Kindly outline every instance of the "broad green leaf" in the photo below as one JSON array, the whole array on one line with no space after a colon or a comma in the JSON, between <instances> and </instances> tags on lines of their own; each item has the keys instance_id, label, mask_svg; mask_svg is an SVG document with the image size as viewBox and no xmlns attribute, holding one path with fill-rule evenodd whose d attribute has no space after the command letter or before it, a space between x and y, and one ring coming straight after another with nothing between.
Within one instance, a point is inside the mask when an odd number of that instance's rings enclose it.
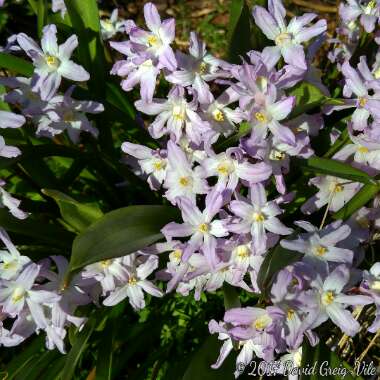
<instances>
[{"instance_id":1,"label":"broad green leaf","mask_svg":"<svg viewBox=\"0 0 380 380\"><path fill-rule=\"evenodd\" d=\"M118 209L106 214L99 220L94 223L74 240L70 265L71 271L79 269L86 265L96 262L122 256L136 251L156 242L162 238L161 229L168 223L178 217L178 210L172 207L153 205L154 206L146 205L142 206L131 206Z\"/></svg>"},{"instance_id":2,"label":"broad green leaf","mask_svg":"<svg viewBox=\"0 0 380 380\"><path fill-rule=\"evenodd\" d=\"M30 237L39 242L50 244L57 247L66 248L70 248L74 238L74 234L56 225L47 223L31 215L26 219L20 220L10 215L9 211L6 209L0 209L0 225L6 229L7 231Z\"/></svg>"},{"instance_id":3,"label":"broad green leaf","mask_svg":"<svg viewBox=\"0 0 380 380\"><path fill-rule=\"evenodd\" d=\"M298 165L312 172L319 174L324 174L346 179L357 182L366 183L373 183L373 178L365 172L353 167L346 163L335 160L314 156L307 159L294 159L293 162Z\"/></svg>"},{"instance_id":4,"label":"broad green leaf","mask_svg":"<svg viewBox=\"0 0 380 380\"><path fill-rule=\"evenodd\" d=\"M269 251L264 260L261 266L258 274L257 283L260 289L263 293L264 297L268 295L273 281L277 273L284 268L289 265L297 261L302 257L301 253L289 250L284 248L279 244L276 247Z\"/></svg>"},{"instance_id":5,"label":"broad green leaf","mask_svg":"<svg viewBox=\"0 0 380 380\"><path fill-rule=\"evenodd\" d=\"M289 119L299 116L311 110L316 107L321 106L328 98L322 93L320 89L310 83L306 82L301 82L288 91L287 94L289 96L296 96L296 103L289 117Z\"/></svg>"},{"instance_id":6,"label":"broad green leaf","mask_svg":"<svg viewBox=\"0 0 380 380\"><path fill-rule=\"evenodd\" d=\"M363 380L362 376L357 376L351 367L345 361L341 360L335 352L334 352L321 341L316 347L311 347L309 343L305 341L302 347L302 362L301 366L304 371L300 376L300 380L317 380L321 379L332 380L339 380L343 379L350 380ZM328 371L332 371L335 369L336 373L335 375Z\"/></svg>"},{"instance_id":7,"label":"broad green leaf","mask_svg":"<svg viewBox=\"0 0 380 380\"><path fill-rule=\"evenodd\" d=\"M380 191L380 184L379 183L375 184L367 184L363 186L345 206L333 214L333 218L338 220L340 219L345 220L349 218L353 214L362 207L364 206L377 195Z\"/></svg>"},{"instance_id":8,"label":"broad green leaf","mask_svg":"<svg viewBox=\"0 0 380 380\"><path fill-rule=\"evenodd\" d=\"M103 213L98 207L91 205L82 204L78 202L74 199L70 197L63 193L56 190L47 189L43 189L42 193L54 199L58 205L60 209L61 215L64 221L74 228L76 231L81 232L91 225L94 222L102 217Z\"/></svg>"},{"instance_id":9,"label":"broad green leaf","mask_svg":"<svg viewBox=\"0 0 380 380\"><path fill-rule=\"evenodd\" d=\"M99 12L96 0L65 0L65 2L70 19L75 32L78 36L79 44L78 50L80 63L84 66L89 73L91 77L88 83L89 88L96 98L100 99L104 96L105 88L106 62L105 64L104 48L100 34L100 25Z\"/></svg>"},{"instance_id":10,"label":"broad green leaf","mask_svg":"<svg viewBox=\"0 0 380 380\"><path fill-rule=\"evenodd\" d=\"M251 39L250 41L251 31L251 17L248 5L247 6L246 0L232 0L230 8L230 17L228 29L229 37L229 56L230 60L234 63L240 63L241 59L240 56L244 56L248 51L252 50Z\"/></svg>"},{"instance_id":11,"label":"broad green leaf","mask_svg":"<svg viewBox=\"0 0 380 380\"><path fill-rule=\"evenodd\" d=\"M33 65L29 62L25 60L7 53L0 53L0 68L6 69L12 72L13 73L18 74L29 77L33 74L34 69Z\"/></svg>"},{"instance_id":12,"label":"broad green leaf","mask_svg":"<svg viewBox=\"0 0 380 380\"><path fill-rule=\"evenodd\" d=\"M212 335L207 338L205 342L193 356L185 373L182 378L182 380L193 380L197 379L208 380L233 380L234 378L235 363L234 356L232 353L227 357L222 366L218 369L212 369L211 365L216 362L221 347L223 343L217 339L216 335Z\"/></svg>"},{"instance_id":13,"label":"broad green leaf","mask_svg":"<svg viewBox=\"0 0 380 380\"><path fill-rule=\"evenodd\" d=\"M73 379L73 378L77 364L86 347L89 340L96 327L99 317L97 318L93 315L89 319L81 332L77 333L74 344L69 352L66 357L65 365L61 373L60 380L69 380Z\"/></svg>"}]
</instances>

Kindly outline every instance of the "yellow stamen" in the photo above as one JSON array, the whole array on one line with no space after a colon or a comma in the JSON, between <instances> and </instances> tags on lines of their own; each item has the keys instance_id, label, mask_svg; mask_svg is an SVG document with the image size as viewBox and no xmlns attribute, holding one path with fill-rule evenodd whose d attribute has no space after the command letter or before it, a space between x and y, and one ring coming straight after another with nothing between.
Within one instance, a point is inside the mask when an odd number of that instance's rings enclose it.
<instances>
[{"instance_id":1,"label":"yellow stamen","mask_svg":"<svg viewBox=\"0 0 380 380\"><path fill-rule=\"evenodd\" d=\"M25 289L21 287L17 287L13 292L11 299L13 303L17 303L19 301L24 297L25 293Z\"/></svg>"},{"instance_id":2,"label":"yellow stamen","mask_svg":"<svg viewBox=\"0 0 380 380\"><path fill-rule=\"evenodd\" d=\"M239 258L243 259L249 257L250 253L250 249L246 246L248 245L240 245L235 248L235 253Z\"/></svg>"},{"instance_id":3,"label":"yellow stamen","mask_svg":"<svg viewBox=\"0 0 380 380\"><path fill-rule=\"evenodd\" d=\"M162 160L158 160L153 163L154 170L156 171L163 170L161 169L165 168L165 162Z\"/></svg>"},{"instance_id":4,"label":"yellow stamen","mask_svg":"<svg viewBox=\"0 0 380 380\"><path fill-rule=\"evenodd\" d=\"M260 112L256 112L254 115L257 120L262 123L266 122L267 121L267 117L262 113Z\"/></svg>"},{"instance_id":5,"label":"yellow stamen","mask_svg":"<svg viewBox=\"0 0 380 380\"><path fill-rule=\"evenodd\" d=\"M219 110L215 110L213 113L213 117L215 121L219 122L223 122L225 120L223 112L222 112Z\"/></svg>"},{"instance_id":6,"label":"yellow stamen","mask_svg":"<svg viewBox=\"0 0 380 380\"><path fill-rule=\"evenodd\" d=\"M57 67L59 64L59 60L58 58L54 56L49 55L45 57L45 60L48 66L51 67Z\"/></svg>"},{"instance_id":7,"label":"yellow stamen","mask_svg":"<svg viewBox=\"0 0 380 380\"><path fill-rule=\"evenodd\" d=\"M202 233L207 233L209 230L209 225L207 223L203 223L198 226L198 231Z\"/></svg>"},{"instance_id":8,"label":"yellow stamen","mask_svg":"<svg viewBox=\"0 0 380 380\"><path fill-rule=\"evenodd\" d=\"M252 217L254 221L259 222L263 222L265 220L265 216L261 213L254 212Z\"/></svg>"},{"instance_id":9,"label":"yellow stamen","mask_svg":"<svg viewBox=\"0 0 380 380\"><path fill-rule=\"evenodd\" d=\"M256 330L262 330L266 328L272 321L271 317L268 316L270 315L265 314L261 316L254 321L253 326Z\"/></svg>"},{"instance_id":10,"label":"yellow stamen","mask_svg":"<svg viewBox=\"0 0 380 380\"><path fill-rule=\"evenodd\" d=\"M137 283L137 279L133 276L131 276L128 281L129 285L136 285Z\"/></svg>"},{"instance_id":11,"label":"yellow stamen","mask_svg":"<svg viewBox=\"0 0 380 380\"><path fill-rule=\"evenodd\" d=\"M180 177L179 180L179 184L184 187L188 186L190 184L190 180L189 177Z\"/></svg>"},{"instance_id":12,"label":"yellow stamen","mask_svg":"<svg viewBox=\"0 0 380 380\"><path fill-rule=\"evenodd\" d=\"M329 305L334 302L335 297L333 292L332 291L328 291L324 293L323 292L322 299L322 303L325 305Z\"/></svg>"},{"instance_id":13,"label":"yellow stamen","mask_svg":"<svg viewBox=\"0 0 380 380\"><path fill-rule=\"evenodd\" d=\"M111 264L111 260L109 259L105 260L100 261L100 263L101 267L105 269L106 268L108 268Z\"/></svg>"},{"instance_id":14,"label":"yellow stamen","mask_svg":"<svg viewBox=\"0 0 380 380\"><path fill-rule=\"evenodd\" d=\"M150 46L152 46L157 45L158 39L156 36L152 35L148 37L147 41Z\"/></svg>"},{"instance_id":15,"label":"yellow stamen","mask_svg":"<svg viewBox=\"0 0 380 380\"><path fill-rule=\"evenodd\" d=\"M285 44L291 41L291 37L292 38L290 33L280 33L275 39L275 43L280 46Z\"/></svg>"},{"instance_id":16,"label":"yellow stamen","mask_svg":"<svg viewBox=\"0 0 380 380\"><path fill-rule=\"evenodd\" d=\"M2 264L3 270L6 270L15 268L17 265L15 261L11 261L9 262L5 262Z\"/></svg>"},{"instance_id":17,"label":"yellow stamen","mask_svg":"<svg viewBox=\"0 0 380 380\"><path fill-rule=\"evenodd\" d=\"M201 62L198 69L198 73L202 75L206 73L207 69L207 64L205 62Z\"/></svg>"},{"instance_id":18,"label":"yellow stamen","mask_svg":"<svg viewBox=\"0 0 380 380\"><path fill-rule=\"evenodd\" d=\"M185 119L185 115L184 111L182 107L177 105L178 106L174 106L173 109L172 113L173 117L177 120L182 121Z\"/></svg>"},{"instance_id":19,"label":"yellow stamen","mask_svg":"<svg viewBox=\"0 0 380 380\"><path fill-rule=\"evenodd\" d=\"M182 250L178 249L174 250L172 253L174 258L179 261L181 259L182 255Z\"/></svg>"},{"instance_id":20,"label":"yellow stamen","mask_svg":"<svg viewBox=\"0 0 380 380\"><path fill-rule=\"evenodd\" d=\"M360 107L364 107L366 105L367 101L367 99L363 97L360 97L359 99L359 103Z\"/></svg>"},{"instance_id":21,"label":"yellow stamen","mask_svg":"<svg viewBox=\"0 0 380 380\"><path fill-rule=\"evenodd\" d=\"M293 309L289 309L287 312L287 319L290 320L294 318L295 312Z\"/></svg>"},{"instance_id":22,"label":"yellow stamen","mask_svg":"<svg viewBox=\"0 0 380 380\"><path fill-rule=\"evenodd\" d=\"M327 248L324 247L320 245L316 247L315 248L314 253L316 254L314 255L321 257L325 255L327 251Z\"/></svg>"},{"instance_id":23,"label":"yellow stamen","mask_svg":"<svg viewBox=\"0 0 380 380\"><path fill-rule=\"evenodd\" d=\"M369 149L368 148L364 146L360 146L358 149L359 154L360 153L363 153L364 154L369 152Z\"/></svg>"}]
</instances>

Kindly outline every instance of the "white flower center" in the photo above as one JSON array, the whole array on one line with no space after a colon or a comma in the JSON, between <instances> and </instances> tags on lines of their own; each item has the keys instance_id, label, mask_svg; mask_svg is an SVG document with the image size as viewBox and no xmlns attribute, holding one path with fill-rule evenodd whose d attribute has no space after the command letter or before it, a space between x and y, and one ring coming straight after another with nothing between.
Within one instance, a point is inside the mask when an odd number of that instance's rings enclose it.
<instances>
[{"instance_id":1,"label":"white flower center","mask_svg":"<svg viewBox=\"0 0 380 380\"><path fill-rule=\"evenodd\" d=\"M272 319L268 314L264 314L255 320L252 325L256 330L260 330L261 331L265 329L272 321Z\"/></svg>"},{"instance_id":2,"label":"white flower center","mask_svg":"<svg viewBox=\"0 0 380 380\"><path fill-rule=\"evenodd\" d=\"M327 306L334 302L335 296L333 292L331 291L327 291L323 293L321 298L322 302L323 305Z\"/></svg>"},{"instance_id":3,"label":"white flower center","mask_svg":"<svg viewBox=\"0 0 380 380\"><path fill-rule=\"evenodd\" d=\"M46 57L45 55L45 61L49 68L53 70L55 70L59 67L60 63L60 60L56 57L51 55L47 55Z\"/></svg>"},{"instance_id":4,"label":"white flower center","mask_svg":"<svg viewBox=\"0 0 380 380\"><path fill-rule=\"evenodd\" d=\"M275 38L275 41L276 45L281 46L285 45L291 42L292 38L291 34L285 32L280 34Z\"/></svg>"}]
</instances>

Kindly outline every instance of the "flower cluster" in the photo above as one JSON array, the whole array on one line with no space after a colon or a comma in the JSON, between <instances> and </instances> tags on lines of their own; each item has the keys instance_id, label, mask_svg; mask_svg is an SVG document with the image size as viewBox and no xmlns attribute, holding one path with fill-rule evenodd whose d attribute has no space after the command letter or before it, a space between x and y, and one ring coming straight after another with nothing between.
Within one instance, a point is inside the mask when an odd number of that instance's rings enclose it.
<instances>
[{"instance_id":1,"label":"flower cluster","mask_svg":"<svg viewBox=\"0 0 380 380\"><path fill-rule=\"evenodd\" d=\"M338 211L363 187L361 183L328 175L311 178L308 184L319 190L300 206L305 218L291 223L286 212L297 194L286 179L294 159L307 159L315 154L311 143L324 127L324 116L346 109L353 111L345 120L347 138L332 157L372 176L380 175L380 80L378 59L369 67L365 57L361 57L356 69L350 65L349 59L359 36L359 21L367 33L372 32L380 17L377 1L366 3L351 1L340 6L341 24L334 48L328 57L339 66L343 79L342 100L325 106L319 113L298 113L294 89L306 81L329 97L329 93L312 61L325 36L326 22L309 13L286 20L286 11L280 0L268 0L268 10L258 5L253 8L253 20L273 46L247 52L240 64L231 64L212 55L198 35L192 31L187 53L174 49L175 19L162 20L153 3L144 4L144 13L147 30L139 27L131 20L119 21L116 10L109 20L102 20L102 37L109 40L120 30L129 37L123 42L110 41L110 46L124 57L113 65L111 73L122 77L121 88L127 92L139 87L140 97L134 107L150 119L147 128L156 145L145 146L126 141L121 147L126 163L156 191L181 212L182 222L171 222L161 230L166 240L121 258L103 260L87 266L70 281L66 281L67 260L57 256L35 263L20 253L2 229L0 236L7 250L0 251L0 344L13 347L37 331L44 330L48 349L56 347L63 353L67 326L74 325L81 329L87 318L74 315L78 307L92 303L113 306L127 298L135 311L145 307L145 293L160 298L165 292L147 277L155 272L155 280L167 281L166 292L176 291L185 297L193 292L197 301L203 292L214 292L227 284L251 294L262 293L258 273L272 248L287 250L294 255L293 263L276 273L267 295L253 306L227 309L222 322L210 321L208 329L224 342L214 368L218 368L234 347L240 349L236 362L248 365L254 356L266 361L274 360L278 355L299 367L303 340L315 345L320 340L315 329L328 320L348 336L356 335L361 328L352 311L370 304L376 306L376 317L368 331L375 332L380 328L380 267L378 262L367 270L361 270L364 249L377 240L380 221L377 199L368 208L363 207L346 221L338 220L326 225L330 213ZM73 100L73 85L63 94L58 93L62 78L82 83L90 78L87 71L72 61L71 56L78 43L76 36L71 36L63 45L58 45L55 25L44 27L41 47L22 32L9 42L8 50L25 51L35 67L32 78L1 78L0 83L11 89L2 97L5 101L20 108L22 115L0 110L0 127L17 128L29 120L37 126L37 135L52 137L66 130L73 143L78 142L81 130L97 136L97 131L85 115L104 111L100 102ZM28 216L18 208L19 203L0 187L0 206L6 206L15 217L22 218ZM16 147L7 146L2 138L0 156L13 157L21 153ZM165 98L154 97L160 80L171 86ZM311 223L323 207L325 211L319 227ZM65 12L64 2L53 1L53 10ZM159 257L169 252L164 268L159 267ZM343 137L331 134L331 143ZM4 326L6 321L13 320L10 328ZM242 374L238 365L234 376Z\"/></svg>"}]
</instances>

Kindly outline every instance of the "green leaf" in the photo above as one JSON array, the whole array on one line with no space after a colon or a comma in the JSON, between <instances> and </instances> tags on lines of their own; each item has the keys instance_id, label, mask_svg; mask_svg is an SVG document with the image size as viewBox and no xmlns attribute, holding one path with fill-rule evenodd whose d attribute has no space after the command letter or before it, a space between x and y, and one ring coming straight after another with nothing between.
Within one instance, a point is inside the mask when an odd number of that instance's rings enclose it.
<instances>
[{"instance_id":1,"label":"green leaf","mask_svg":"<svg viewBox=\"0 0 380 380\"><path fill-rule=\"evenodd\" d=\"M237 307L240 307L240 302L239 295L235 287L232 286L227 283L223 283L223 287L224 305L226 310Z\"/></svg>"},{"instance_id":2,"label":"green leaf","mask_svg":"<svg viewBox=\"0 0 380 380\"><path fill-rule=\"evenodd\" d=\"M0 53L0 68L7 69L13 73L22 75L28 77L32 75L34 70L33 64L25 60L6 53Z\"/></svg>"},{"instance_id":3,"label":"green leaf","mask_svg":"<svg viewBox=\"0 0 380 380\"><path fill-rule=\"evenodd\" d=\"M216 145L214 148L217 153L221 152L232 146L237 143L240 138L245 136L246 135L250 132L252 128L251 124L247 122L244 122L239 125L239 130L237 133L218 143Z\"/></svg>"},{"instance_id":4,"label":"green leaf","mask_svg":"<svg viewBox=\"0 0 380 380\"><path fill-rule=\"evenodd\" d=\"M79 56L79 61L86 69L90 74L91 78L88 84L90 90L97 99L104 97L105 87L106 66L104 53L104 49L100 33L100 25L99 12L96 0L65 0L65 4L73 27L78 36L79 44L78 50Z\"/></svg>"},{"instance_id":5,"label":"green leaf","mask_svg":"<svg viewBox=\"0 0 380 380\"><path fill-rule=\"evenodd\" d=\"M287 94L289 96L296 96L296 103L289 117L291 119L301 115L311 110L316 107L320 106L326 102L328 98L322 93L320 89L310 83L306 82L301 82L288 91Z\"/></svg>"},{"instance_id":6,"label":"green leaf","mask_svg":"<svg viewBox=\"0 0 380 380\"><path fill-rule=\"evenodd\" d=\"M250 39L251 33L251 17L249 9L247 5L246 0L232 0L230 8L230 17L228 29L229 37L229 57L231 62L235 63L239 63L241 60L240 56L244 56L248 51L252 50L252 47ZM246 38L242 38L243 35Z\"/></svg>"},{"instance_id":7,"label":"green leaf","mask_svg":"<svg viewBox=\"0 0 380 380\"><path fill-rule=\"evenodd\" d=\"M322 378L328 380L339 380L343 379L348 380L363 380L362 376L357 376L349 365L338 357L336 353L332 351L321 341L316 347L311 347L309 343L305 341L302 347L302 361L301 366L305 373L301 373L300 380L318 380ZM327 372L320 372L323 371L333 370L334 368L336 372L336 376ZM310 373L305 372L308 368Z\"/></svg>"},{"instance_id":8,"label":"green leaf","mask_svg":"<svg viewBox=\"0 0 380 380\"><path fill-rule=\"evenodd\" d=\"M380 191L380 184L379 183L375 184L367 184L363 186L345 206L333 214L333 218L337 220L340 219L345 220L349 218L353 214L362 207L364 206L377 195Z\"/></svg>"},{"instance_id":9,"label":"green leaf","mask_svg":"<svg viewBox=\"0 0 380 380\"><path fill-rule=\"evenodd\" d=\"M301 253L289 250L284 248L278 243L275 248L269 251L264 260L261 266L258 274L257 283L265 298L269 294L270 288L275 277L278 272L287 266L297 261L302 257Z\"/></svg>"},{"instance_id":10,"label":"green leaf","mask_svg":"<svg viewBox=\"0 0 380 380\"><path fill-rule=\"evenodd\" d=\"M195 352L185 373L182 378L182 380L193 380L197 379L208 380L234 380L235 361L235 355L231 354L227 357L222 366L217 370L210 367L212 364L216 362L220 349L223 342L218 340L216 336L214 335L208 337L205 342L198 351Z\"/></svg>"},{"instance_id":11,"label":"green leaf","mask_svg":"<svg viewBox=\"0 0 380 380\"><path fill-rule=\"evenodd\" d=\"M136 116L135 111L133 105L129 102L127 98L123 92L120 88L120 86L110 82L106 82L106 100L115 107L125 114L132 120L134 121Z\"/></svg>"},{"instance_id":12,"label":"green leaf","mask_svg":"<svg viewBox=\"0 0 380 380\"><path fill-rule=\"evenodd\" d=\"M351 166L352 165L335 160L314 156L307 159L294 159L293 162L298 165L306 169L318 174L325 174L337 177L346 179L357 182L366 183L373 183L373 178L365 172Z\"/></svg>"},{"instance_id":13,"label":"green leaf","mask_svg":"<svg viewBox=\"0 0 380 380\"><path fill-rule=\"evenodd\" d=\"M0 209L0 225L6 229L7 231L30 237L37 241L46 243L57 247L66 248L70 248L75 235L56 225L47 223L33 216L29 216L26 220L20 220L10 215L9 211L5 209Z\"/></svg>"},{"instance_id":14,"label":"green leaf","mask_svg":"<svg viewBox=\"0 0 380 380\"><path fill-rule=\"evenodd\" d=\"M42 31L43 27L47 24L48 8L47 0L38 0L37 12L37 16L38 34L40 38L42 35Z\"/></svg>"},{"instance_id":15,"label":"green leaf","mask_svg":"<svg viewBox=\"0 0 380 380\"><path fill-rule=\"evenodd\" d=\"M172 207L153 205L155 206L145 205L143 206L131 206L118 209L106 214L99 220L92 225L74 240L70 265L71 271L79 269L86 265L103 260L119 257L136 251L156 242L163 237L160 231L165 225L178 217L178 210Z\"/></svg>"},{"instance_id":16,"label":"green leaf","mask_svg":"<svg viewBox=\"0 0 380 380\"><path fill-rule=\"evenodd\" d=\"M76 366L81 356L84 351L88 341L93 333L97 323L98 318L93 315L87 322L82 331L76 335L75 341L70 351L66 357L66 362L61 374L60 379L63 380L71 380L74 375Z\"/></svg>"},{"instance_id":17,"label":"green leaf","mask_svg":"<svg viewBox=\"0 0 380 380\"><path fill-rule=\"evenodd\" d=\"M63 219L66 222L76 230L76 231L81 232L84 230L94 222L99 219L103 216L103 212L97 207L79 203L79 202L63 193L56 190L44 189L43 188L42 193L54 199L58 205Z\"/></svg>"},{"instance_id":18,"label":"green leaf","mask_svg":"<svg viewBox=\"0 0 380 380\"><path fill-rule=\"evenodd\" d=\"M113 356L114 351L113 347L115 336L115 320L110 318L107 322L107 325L102 334L101 343L99 346L98 350L96 368L96 375L95 380L112 380Z\"/></svg>"}]
</instances>

